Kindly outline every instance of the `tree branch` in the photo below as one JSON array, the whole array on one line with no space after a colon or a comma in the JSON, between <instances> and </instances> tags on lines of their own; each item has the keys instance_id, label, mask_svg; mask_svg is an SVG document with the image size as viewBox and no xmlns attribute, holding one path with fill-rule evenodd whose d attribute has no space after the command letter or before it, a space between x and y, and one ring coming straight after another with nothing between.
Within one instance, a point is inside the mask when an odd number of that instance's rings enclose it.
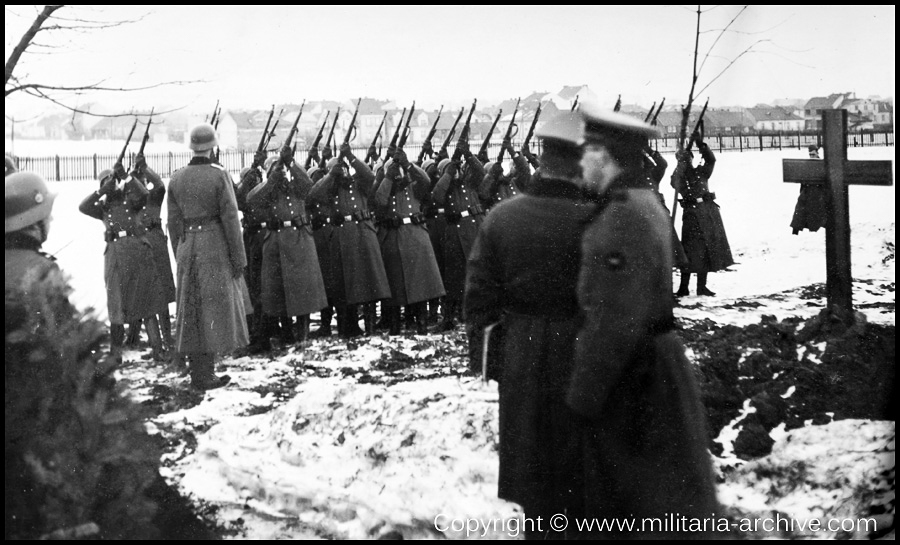
<instances>
[{"instance_id":1,"label":"tree branch","mask_svg":"<svg viewBox=\"0 0 900 545\"><path fill-rule=\"evenodd\" d=\"M755 42L749 46L739 54L730 61L727 66L699 91L697 95L701 94L730 68L730 67L734 65L736 61L746 54L757 51L752 51L753 47L761 43L771 41L767 39L762 39Z\"/></svg>"},{"instance_id":2,"label":"tree branch","mask_svg":"<svg viewBox=\"0 0 900 545\"><path fill-rule=\"evenodd\" d=\"M23 84L6 90L6 96L14 92L32 89L81 92L82 91L105 91L114 92L137 91L147 90L167 85L180 85L192 83L197 83L197 81L174 81L172 82L164 82L147 86L139 87L103 87L98 85L64 86L57 86L33 83Z\"/></svg>"},{"instance_id":3,"label":"tree branch","mask_svg":"<svg viewBox=\"0 0 900 545\"><path fill-rule=\"evenodd\" d=\"M701 65L700 70L702 70L705 65L706 61L718 42L721 38L748 7L749 6L744 5L740 10L729 22L720 32L707 52Z\"/></svg>"},{"instance_id":4,"label":"tree branch","mask_svg":"<svg viewBox=\"0 0 900 545\"><path fill-rule=\"evenodd\" d=\"M57 10L63 7L62 5L47 5L33 22L31 26L21 38L9 57L6 62L5 85L9 81L19 60L47 18Z\"/></svg>"},{"instance_id":5,"label":"tree branch","mask_svg":"<svg viewBox=\"0 0 900 545\"><path fill-rule=\"evenodd\" d=\"M22 92L31 96L49 101L71 112L96 117L107 118L111 118L135 116L139 117L144 116L150 116L149 112L144 113L140 112L131 112L116 114L99 114L68 105L56 99L49 95L42 93L40 89L26 89ZM161 115L183 110L185 106L162 111L154 111L152 115Z\"/></svg>"}]
</instances>

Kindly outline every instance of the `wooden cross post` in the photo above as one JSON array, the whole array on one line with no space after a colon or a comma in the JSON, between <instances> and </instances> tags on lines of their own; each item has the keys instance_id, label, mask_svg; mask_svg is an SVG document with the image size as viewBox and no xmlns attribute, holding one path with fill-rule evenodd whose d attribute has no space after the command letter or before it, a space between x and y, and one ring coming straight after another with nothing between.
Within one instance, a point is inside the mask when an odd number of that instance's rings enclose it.
<instances>
[{"instance_id":1,"label":"wooden cross post","mask_svg":"<svg viewBox=\"0 0 900 545\"><path fill-rule=\"evenodd\" d=\"M823 184L827 185L826 198L826 288L828 309L839 315L852 316L852 291L850 231L848 193L848 185L872 185L893 186L892 161L847 161L847 110L823 110L822 123L824 134L824 161L815 159L783 159L783 182L813 184Z\"/></svg>"}]
</instances>

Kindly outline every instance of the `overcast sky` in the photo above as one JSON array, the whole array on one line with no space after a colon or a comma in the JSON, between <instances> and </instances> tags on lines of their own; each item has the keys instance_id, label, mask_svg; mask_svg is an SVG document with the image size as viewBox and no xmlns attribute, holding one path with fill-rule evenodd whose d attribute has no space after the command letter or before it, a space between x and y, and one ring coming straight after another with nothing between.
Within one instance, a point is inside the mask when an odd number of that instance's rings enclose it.
<instances>
[{"instance_id":1,"label":"overcast sky","mask_svg":"<svg viewBox=\"0 0 900 545\"><path fill-rule=\"evenodd\" d=\"M39 34L44 44L64 46L48 54L25 55L15 73L34 82L70 85L106 79L109 84L140 86L170 80L205 80L200 83L126 95L77 98L82 102L98 99L118 107L183 106L192 111L210 109L218 98L226 108L265 108L272 103L365 96L409 102L415 99L424 107L463 105L476 96L483 103L540 91L558 91L565 85L589 85L603 101L613 104L618 93L626 103L649 104L665 96L668 104L685 103L690 87L697 6L626 7L620 6L459 7L307 6L274 7L118 6L98 8L62 8L57 15L111 19L143 18L139 23L76 34ZM754 41L765 40L735 62L703 95L711 97L711 106L744 105L855 90L858 96L894 96L895 6L749 6L732 27L739 32L721 36L700 74L698 88L705 85ZM700 52L704 55L740 6L705 6L701 21ZM5 19L6 57L40 7L7 6ZM15 95L6 100L6 114L24 115L36 108Z\"/></svg>"}]
</instances>

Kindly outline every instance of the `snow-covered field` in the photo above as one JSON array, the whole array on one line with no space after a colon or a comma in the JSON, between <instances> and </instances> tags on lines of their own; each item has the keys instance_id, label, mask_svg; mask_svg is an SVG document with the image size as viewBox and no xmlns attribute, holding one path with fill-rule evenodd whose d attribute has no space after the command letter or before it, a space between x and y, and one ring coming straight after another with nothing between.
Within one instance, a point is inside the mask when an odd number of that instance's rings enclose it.
<instances>
[{"instance_id":1,"label":"snow-covered field","mask_svg":"<svg viewBox=\"0 0 900 545\"><path fill-rule=\"evenodd\" d=\"M164 461L166 475L199 503L215 506L215 520L239 538L440 536L433 522L440 513L451 519L507 520L519 516L517 506L496 499L497 388L467 374L460 331L446 335L379 337L354 341L316 341L305 351L294 349L274 354L273 359L241 358L224 360L219 369L233 375L232 385L184 402L187 379L142 361L138 352L128 352L122 380L131 383L137 400L181 399L147 425L170 441ZM825 281L825 231L792 235L789 224L800 186L782 183L781 158L805 158L803 150L719 154L710 190L715 191L737 265L727 272L710 274L709 284L716 298L685 297L675 315L686 320L710 319L721 325L757 324L763 315L812 317L823 308L823 299L800 298L798 288ZM777 440L772 455L748 463L728 457L728 429L720 437L726 448L717 463L720 468L739 466L719 488L721 501L747 516L852 517L861 495L894 466L894 422L845 420L772 435ZM850 191L854 300L870 322L894 324L895 187L852 187ZM77 305L94 307L105 316L102 225L76 211L79 201L97 187L93 181L51 183L58 196L47 250L57 255L61 267L72 276ZM893 148L853 148L849 159L894 159ZM788 485L777 483L774 468L794 468L803 466L802 475ZM836 532L791 533L765 535L834 537ZM519 538L494 526L486 536ZM464 532L447 531L447 537L466 537ZM893 505L893 476L889 488Z\"/></svg>"}]
</instances>

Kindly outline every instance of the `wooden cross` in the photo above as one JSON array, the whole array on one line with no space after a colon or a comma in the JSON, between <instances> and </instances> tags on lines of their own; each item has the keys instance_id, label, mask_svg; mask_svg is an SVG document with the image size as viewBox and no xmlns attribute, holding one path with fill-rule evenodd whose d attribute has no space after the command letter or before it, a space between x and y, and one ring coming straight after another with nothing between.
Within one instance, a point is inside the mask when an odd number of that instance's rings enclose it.
<instances>
[{"instance_id":1,"label":"wooden cross","mask_svg":"<svg viewBox=\"0 0 900 545\"><path fill-rule=\"evenodd\" d=\"M826 287L828 310L839 310L841 314L852 316L852 291L850 231L848 193L848 185L872 185L893 186L892 161L847 161L847 110L828 109L822 112L822 124L824 132L824 161L815 159L783 159L783 180L790 183L823 184L827 185L826 198Z\"/></svg>"}]
</instances>

